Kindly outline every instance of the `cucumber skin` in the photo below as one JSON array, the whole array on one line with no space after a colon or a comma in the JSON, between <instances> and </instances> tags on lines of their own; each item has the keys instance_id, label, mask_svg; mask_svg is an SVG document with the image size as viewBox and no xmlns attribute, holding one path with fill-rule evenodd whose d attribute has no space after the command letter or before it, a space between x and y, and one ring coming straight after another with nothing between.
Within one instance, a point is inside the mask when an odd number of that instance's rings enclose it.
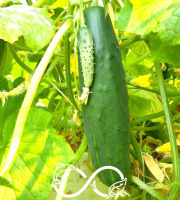
<instances>
[{"instance_id":1,"label":"cucumber skin","mask_svg":"<svg viewBox=\"0 0 180 200\"><path fill-rule=\"evenodd\" d=\"M128 97L125 79L125 75L121 59L121 55L118 42L113 29L110 18L103 7L97 6L93 6L85 9L84 13L85 21L93 36L94 44L95 73L93 83L90 89L93 93L89 95L89 99L87 105L82 105L82 113L84 121L85 132L92 161L95 170L103 166L108 166L108 165L116 167L121 171L129 183L130 177L130 162L129 139L129 120ZM109 186L118 181L121 181L119 175L115 172L111 170L104 170L97 175L103 183ZM81 66L79 61L79 68L80 88L84 87Z\"/></svg>"}]
</instances>

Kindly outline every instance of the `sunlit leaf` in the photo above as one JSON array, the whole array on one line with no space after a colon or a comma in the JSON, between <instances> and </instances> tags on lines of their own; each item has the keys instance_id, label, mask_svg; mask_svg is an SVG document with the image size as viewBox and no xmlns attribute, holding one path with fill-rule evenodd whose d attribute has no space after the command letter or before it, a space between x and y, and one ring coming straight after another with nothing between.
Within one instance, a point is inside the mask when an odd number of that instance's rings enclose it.
<instances>
[{"instance_id":1,"label":"sunlit leaf","mask_svg":"<svg viewBox=\"0 0 180 200\"><path fill-rule=\"evenodd\" d=\"M16 159L13 164L7 177L12 183L12 185L16 187L16 191L6 188L1 188L0 199L14 200L15 199L19 200L26 199L33 199L43 200L47 198L52 190L51 184L53 179L53 174L58 163L68 163L72 158L74 154L71 148L62 136L57 135L56 130L52 128L51 124L53 117L53 115L41 109L32 108L29 113L25 126L23 134L18 151ZM6 148L8 148L9 138L11 138L16 120L17 112L8 118L5 124L3 132L4 134L4 144Z\"/></svg>"},{"instance_id":2,"label":"sunlit leaf","mask_svg":"<svg viewBox=\"0 0 180 200\"><path fill-rule=\"evenodd\" d=\"M53 35L53 27L52 22L48 15L47 9L45 8L36 8L31 6L21 5L13 5L13 6L2 8L0 8L0 39L2 39L10 43L13 43L18 40L20 36L24 36L25 45L34 51L37 51L41 49L46 45L48 44L51 39Z\"/></svg>"}]
</instances>

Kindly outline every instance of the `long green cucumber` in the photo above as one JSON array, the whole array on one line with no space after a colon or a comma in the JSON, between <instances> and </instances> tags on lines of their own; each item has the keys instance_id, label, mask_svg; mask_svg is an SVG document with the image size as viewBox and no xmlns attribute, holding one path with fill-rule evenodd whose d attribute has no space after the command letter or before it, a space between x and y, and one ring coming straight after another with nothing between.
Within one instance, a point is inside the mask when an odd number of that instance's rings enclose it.
<instances>
[{"instance_id":1,"label":"long green cucumber","mask_svg":"<svg viewBox=\"0 0 180 200\"><path fill-rule=\"evenodd\" d=\"M121 59L121 55L118 42L115 35L110 18L103 7L97 6L93 6L85 9L84 13L85 21L93 36L94 44L94 50L95 72L93 82L90 88L92 92L86 105L82 105L82 111L86 135L91 158L95 169L97 169L103 166L113 166L118 168L129 181L130 177L130 163L129 140L129 121L128 98L124 71ZM108 186L120 180L120 178L118 174L112 170L104 170L98 174L101 181ZM84 85L81 64L79 61L80 85L81 89Z\"/></svg>"}]
</instances>

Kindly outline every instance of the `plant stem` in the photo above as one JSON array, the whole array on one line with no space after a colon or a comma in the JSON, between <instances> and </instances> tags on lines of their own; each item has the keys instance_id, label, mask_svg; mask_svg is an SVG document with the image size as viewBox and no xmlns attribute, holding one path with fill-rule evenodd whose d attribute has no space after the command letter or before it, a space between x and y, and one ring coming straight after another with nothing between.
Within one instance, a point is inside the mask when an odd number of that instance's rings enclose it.
<instances>
[{"instance_id":1,"label":"plant stem","mask_svg":"<svg viewBox=\"0 0 180 200\"><path fill-rule=\"evenodd\" d=\"M143 61L143 60L151 55L151 52L150 51L146 53L133 63L128 66L129 68L132 67L136 66L138 64Z\"/></svg>"},{"instance_id":2,"label":"plant stem","mask_svg":"<svg viewBox=\"0 0 180 200\"><path fill-rule=\"evenodd\" d=\"M160 117L164 115L164 111L160 111L160 112L154 114L146 115L135 120L130 123L131 128L132 127L136 125L137 124L141 123L141 122L149 120ZM177 97L173 102L173 103L169 105L169 109L172 110L180 101L180 97Z\"/></svg>"},{"instance_id":3,"label":"plant stem","mask_svg":"<svg viewBox=\"0 0 180 200\"><path fill-rule=\"evenodd\" d=\"M122 0L117 0L119 4L121 7L122 9L124 6L124 2L123 4Z\"/></svg>"},{"instance_id":4,"label":"plant stem","mask_svg":"<svg viewBox=\"0 0 180 200\"><path fill-rule=\"evenodd\" d=\"M137 141L133 132L131 128L129 128L130 135L131 143L135 151L137 159L138 159L141 166L141 168L144 174L144 163L142 153L138 143L137 142Z\"/></svg>"},{"instance_id":5,"label":"plant stem","mask_svg":"<svg viewBox=\"0 0 180 200\"><path fill-rule=\"evenodd\" d=\"M39 84L41 79L52 56L54 51L58 45L61 38L72 25L73 24L72 20L68 19L62 26L56 34L53 39L38 66L31 80L31 82L19 112L15 126L14 132L12 138L11 144L9 149L3 158L1 167L0 168L0 174L1 176L6 174L9 170L13 162L20 143L23 131L27 116L33 101L35 95Z\"/></svg>"},{"instance_id":6,"label":"plant stem","mask_svg":"<svg viewBox=\"0 0 180 200\"><path fill-rule=\"evenodd\" d=\"M71 101L67 96L66 98L66 95L61 91L59 89L55 84L50 81L49 82L50 84L54 86L59 93L71 104L76 110L77 108L76 107Z\"/></svg>"},{"instance_id":7,"label":"plant stem","mask_svg":"<svg viewBox=\"0 0 180 200\"><path fill-rule=\"evenodd\" d=\"M142 87L137 85L133 85L133 84L127 82L127 85L133 86L135 88L128 88L131 89L140 89L151 92L155 93L159 95L160 95L160 91L157 89L151 89ZM180 96L180 91L167 91L168 98L169 97L175 97Z\"/></svg>"},{"instance_id":8,"label":"plant stem","mask_svg":"<svg viewBox=\"0 0 180 200\"><path fill-rule=\"evenodd\" d=\"M50 66L49 66L47 71L46 74L49 79L50 75L51 71L52 72L59 60L59 57L55 57L53 61L51 62Z\"/></svg>"},{"instance_id":9,"label":"plant stem","mask_svg":"<svg viewBox=\"0 0 180 200\"><path fill-rule=\"evenodd\" d=\"M22 62L16 53L15 49L14 49L13 45L9 44L8 44L10 51L13 57L18 64L26 71L31 74L33 71L34 70L32 70L23 62Z\"/></svg>"},{"instance_id":10,"label":"plant stem","mask_svg":"<svg viewBox=\"0 0 180 200\"><path fill-rule=\"evenodd\" d=\"M98 6L99 5L98 0L93 0L92 5L93 6Z\"/></svg>"},{"instance_id":11,"label":"plant stem","mask_svg":"<svg viewBox=\"0 0 180 200\"><path fill-rule=\"evenodd\" d=\"M82 140L81 139L81 144L76 153L75 154L75 155L72 161L71 160L72 165L76 165L79 160L87 148L87 141L86 136L84 133Z\"/></svg>"},{"instance_id":12,"label":"plant stem","mask_svg":"<svg viewBox=\"0 0 180 200\"><path fill-rule=\"evenodd\" d=\"M86 27L84 19L83 8L83 0L80 0L80 26L82 27Z\"/></svg>"},{"instance_id":13,"label":"plant stem","mask_svg":"<svg viewBox=\"0 0 180 200\"><path fill-rule=\"evenodd\" d=\"M66 34L65 37L65 67L66 75L67 89L69 96L69 98L71 102L74 106L77 110L78 108L75 101L74 96L72 89L71 80L70 65L70 49L69 34Z\"/></svg>"},{"instance_id":14,"label":"plant stem","mask_svg":"<svg viewBox=\"0 0 180 200\"><path fill-rule=\"evenodd\" d=\"M137 131L143 131L141 130L146 131L150 131L157 130L163 127L162 126L160 123L159 125L158 125L151 127L144 127L134 126L133 129Z\"/></svg>"},{"instance_id":15,"label":"plant stem","mask_svg":"<svg viewBox=\"0 0 180 200\"><path fill-rule=\"evenodd\" d=\"M163 75L160 64L159 63L155 63L155 68L157 75L157 76L159 83L160 91L163 105L164 109L165 116L167 124L167 129L168 131L171 148L172 156L173 168L174 178L172 187L168 200L172 200L176 199L178 194L177 193L180 187L180 167L179 162L178 151L175 134L173 126L172 119L170 111L166 93L164 81Z\"/></svg>"},{"instance_id":16,"label":"plant stem","mask_svg":"<svg viewBox=\"0 0 180 200\"><path fill-rule=\"evenodd\" d=\"M146 184L143 182L138 178L134 176L132 176L131 181L135 183L137 185L142 189L154 197L159 200L166 200L166 198L162 196L162 195L151 188Z\"/></svg>"},{"instance_id":17,"label":"plant stem","mask_svg":"<svg viewBox=\"0 0 180 200\"><path fill-rule=\"evenodd\" d=\"M145 39L143 37L139 35L134 35L136 36L133 36L124 41L121 45L120 43L120 48L121 50L124 49L130 45L136 42Z\"/></svg>"},{"instance_id":18,"label":"plant stem","mask_svg":"<svg viewBox=\"0 0 180 200\"><path fill-rule=\"evenodd\" d=\"M74 49L74 79L76 90L78 94L79 95L80 95L78 86L77 81L77 74L76 76L77 72L77 68L76 70L77 65L76 67L76 62L77 56L76 58L77 52L77 37L75 38Z\"/></svg>"}]
</instances>

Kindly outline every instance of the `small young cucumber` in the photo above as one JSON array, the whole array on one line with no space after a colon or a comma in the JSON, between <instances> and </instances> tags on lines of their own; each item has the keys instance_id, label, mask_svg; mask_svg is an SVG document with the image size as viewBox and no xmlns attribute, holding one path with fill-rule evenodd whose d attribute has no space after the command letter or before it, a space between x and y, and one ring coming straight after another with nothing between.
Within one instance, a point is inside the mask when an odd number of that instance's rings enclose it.
<instances>
[{"instance_id":1,"label":"small young cucumber","mask_svg":"<svg viewBox=\"0 0 180 200\"><path fill-rule=\"evenodd\" d=\"M94 69L93 44L93 38L92 34L88 28L86 27L83 27L79 28L77 36L78 40L78 45L80 61L82 69L84 83L83 92L80 98L79 98L82 102L83 103L87 104L89 92L89 89L92 84L93 81Z\"/></svg>"},{"instance_id":2,"label":"small young cucumber","mask_svg":"<svg viewBox=\"0 0 180 200\"><path fill-rule=\"evenodd\" d=\"M93 6L85 9L84 14L86 24L93 36L94 50L94 58L95 64L94 68L95 72L93 79L93 82L90 89L93 93L89 96L88 105L82 105L82 113L84 122L85 132L92 161L95 170L103 166L113 166L119 169L127 179L128 183L130 179L130 158L129 135L129 121L128 98L124 69L122 64L121 55L118 42L109 16L103 7L97 6ZM98 174L101 181L108 186L110 186L116 182L120 181L119 175L115 172L111 170L104 170ZM81 89L85 85L83 79L84 75L82 61L79 65L79 71L80 85ZM88 73L88 77L92 72L92 68ZM90 64L94 61L90 58ZM90 79L92 82L92 75Z\"/></svg>"}]
</instances>

